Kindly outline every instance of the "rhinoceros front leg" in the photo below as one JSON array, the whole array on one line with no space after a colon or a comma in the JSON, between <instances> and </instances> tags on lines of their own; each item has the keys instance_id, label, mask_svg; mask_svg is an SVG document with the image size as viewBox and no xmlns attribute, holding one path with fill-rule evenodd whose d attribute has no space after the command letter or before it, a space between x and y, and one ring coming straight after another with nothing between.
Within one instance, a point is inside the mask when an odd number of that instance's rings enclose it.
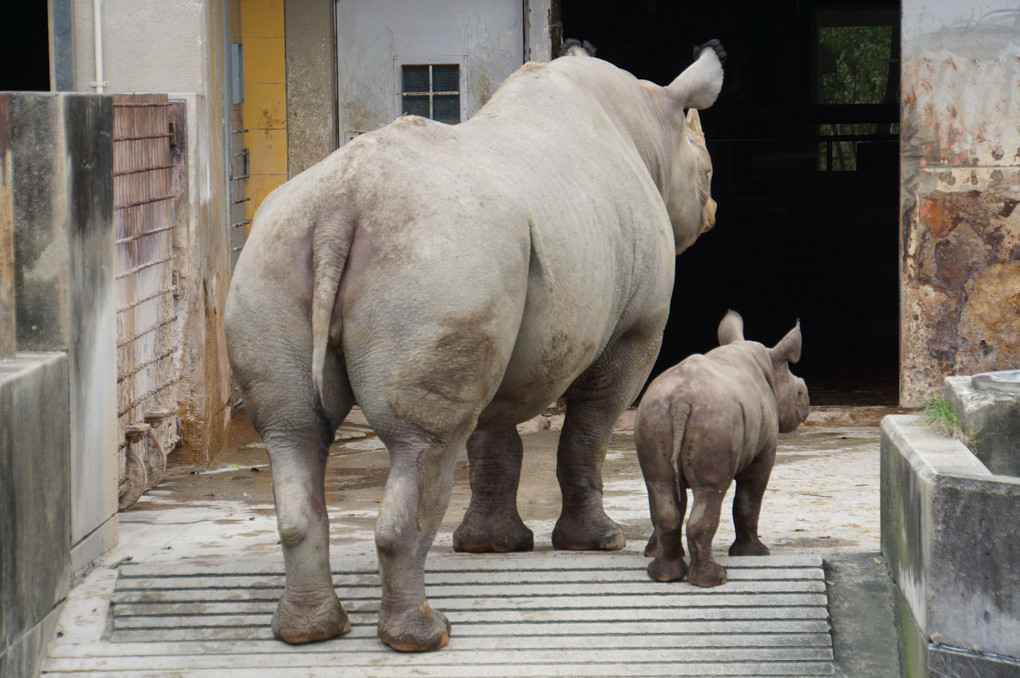
<instances>
[{"instance_id":1,"label":"rhinoceros front leg","mask_svg":"<svg viewBox=\"0 0 1020 678\"><path fill-rule=\"evenodd\" d=\"M620 550L626 545L623 529L606 515L603 508L602 467L613 428L621 415L636 398L650 371L657 355L661 341L661 327L655 327L647 331L634 330L609 346L599 358L575 381L564 395L566 413L557 451L557 474L562 496L561 514L553 530L552 541L554 548L573 550Z\"/></svg>"},{"instance_id":2,"label":"rhinoceros front leg","mask_svg":"<svg viewBox=\"0 0 1020 678\"><path fill-rule=\"evenodd\" d=\"M320 441L316 432L310 431L305 434L267 434L266 442L271 464L274 494L280 539L283 550L286 576L285 589L272 620L272 631L278 639L294 644L318 641L334 637L350 631L350 623L335 594L329 562L329 527L324 495L324 476L328 449Z\"/></svg>"},{"instance_id":3,"label":"rhinoceros front leg","mask_svg":"<svg viewBox=\"0 0 1020 678\"><path fill-rule=\"evenodd\" d=\"M567 410L557 452L557 474L562 496L561 513L552 532L553 548L571 550L618 550L624 548L625 540L622 527L610 519L604 512L603 499L602 466L613 426L625 407L616 408L592 401L572 401L567 397Z\"/></svg>"},{"instance_id":4,"label":"rhinoceros front leg","mask_svg":"<svg viewBox=\"0 0 1020 678\"><path fill-rule=\"evenodd\" d=\"M732 511L736 537L729 550L730 556L759 555L769 555L770 549L761 541L757 532L762 501L775 459L775 450L762 452L755 461L735 476L736 486Z\"/></svg>"},{"instance_id":5,"label":"rhinoceros front leg","mask_svg":"<svg viewBox=\"0 0 1020 678\"><path fill-rule=\"evenodd\" d=\"M535 546L533 532L521 521L516 500L523 454L523 444L515 426L503 430L488 432L476 432L468 438L467 447L470 469L471 498L464 519L453 535L453 550L468 552L506 552L529 551Z\"/></svg>"}]
</instances>

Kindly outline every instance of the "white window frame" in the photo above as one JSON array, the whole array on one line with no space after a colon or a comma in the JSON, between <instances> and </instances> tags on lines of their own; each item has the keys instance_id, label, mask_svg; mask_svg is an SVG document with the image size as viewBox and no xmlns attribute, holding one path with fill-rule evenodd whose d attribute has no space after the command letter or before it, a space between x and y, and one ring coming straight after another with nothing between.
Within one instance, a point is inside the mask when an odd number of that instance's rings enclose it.
<instances>
[{"instance_id":1,"label":"white window frame","mask_svg":"<svg viewBox=\"0 0 1020 678\"><path fill-rule=\"evenodd\" d=\"M467 117L468 56L464 54L456 55L394 55L393 60L393 88L394 94L393 119L403 116L402 67L418 65L459 65L459 80L460 122L466 121Z\"/></svg>"}]
</instances>

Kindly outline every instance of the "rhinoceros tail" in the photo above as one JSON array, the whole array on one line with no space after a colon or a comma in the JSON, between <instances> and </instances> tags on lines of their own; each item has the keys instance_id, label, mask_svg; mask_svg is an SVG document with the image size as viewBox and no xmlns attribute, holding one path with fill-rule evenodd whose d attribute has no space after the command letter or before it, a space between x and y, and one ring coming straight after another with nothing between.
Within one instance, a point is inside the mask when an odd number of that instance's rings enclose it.
<instances>
[{"instance_id":1,"label":"rhinoceros tail","mask_svg":"<svg viewBox=\"0 0 1020 678\"><path fill-rule=\"evenodd\" d=\"M353 239L354 223L342 215L334 215L333 219L318 222L314 225L311 241L311 251L313 283L311 309L312 341L312 377L316 396L321 406L322 400L324 367L326 352L331 342L339 341L342 320L339 313L335 312L340 281L347 261Z\"/></svg>"},{"instance_id":2,"label":"rhinoceros tail","mask_svg":"<svg viewBox=\"0 0 1020 678\"><path fill-rule=\"evenodd\" d=\"M680 484L682 469L680 465L680 457L688 419L692 409L688 402L681 400L673 400L670 405L670 416L673 428L673 448L671 454L671 467L675 472L675 478L677 497L684 491Z\"/></svg>"}]
</instances>

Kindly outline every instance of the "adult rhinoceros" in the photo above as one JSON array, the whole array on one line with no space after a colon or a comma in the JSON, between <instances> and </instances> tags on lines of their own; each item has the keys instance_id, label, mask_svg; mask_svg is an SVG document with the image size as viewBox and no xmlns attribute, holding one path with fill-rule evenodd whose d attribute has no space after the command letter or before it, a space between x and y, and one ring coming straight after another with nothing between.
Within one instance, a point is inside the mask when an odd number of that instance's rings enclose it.
<instances>
[{"instance_id":1,"label":"adult rhinoceros","mask_svg":"<svg viewBox=\"0 0 1020 678\"><path fill-rule=\"evenodd\" d=\"M448 642L450 622L424 598L424 560L449 502L456 454L468 444L473 500L455 539L461 550L519 550L532 548L532 536L517 514L515 497L521 462L521 441L514 428L562 395L568 407L556 460L564 505L552 537L555 548L619 549L623 531L603 512L601 466L613 424L639 392L657 355L673 287L674 257L714 223L715 204L709 194L711 166L695 110L712 105L722 84L721 47L713 43L666 88L642 81L600 59L575 55L520 68L470 121L452 127L409 115L357 139L273 192L262 204L236 268L225 313L230 360L255 427L265 440L271 463L279 531L285 559L286 585L272 622L276 637L295 644L343 634L350 626L334 592L328 555L328 520L324 497L324 469L333 433L356 402L390 453L391 467L375 532L383 592L378 637L398 650L431 650Z\"/></svg>"}]
</instances>

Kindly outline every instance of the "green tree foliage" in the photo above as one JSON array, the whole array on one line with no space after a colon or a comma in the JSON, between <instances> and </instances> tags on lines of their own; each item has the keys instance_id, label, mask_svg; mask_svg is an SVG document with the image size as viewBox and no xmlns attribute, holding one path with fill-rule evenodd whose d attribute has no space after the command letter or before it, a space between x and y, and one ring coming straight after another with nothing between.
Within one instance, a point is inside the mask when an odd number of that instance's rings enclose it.
<instances>
[{"instance_id":1,"label":"green tree foliage","mask_svg":"<svg viewBox=\"0 0 1020 678\"><path fill-rule=\"evenodd\" d=\"M820 70L819 104L872 104L895 101L896 92L890 88L889 73L894 27L886 25L830 26L820 28L818 49ZM856 169L856 141L835 141L833 147L832 170L837 171L851 171ZM819 132L824 135L876 134L882 131L876 125L826 124L820 126ZM824 168L826 161L823 155L821 162Z\"/></svg>"},{"instance_id":2,"label":"green tree foliage","mask_svg":"<svg viewBox=\"0 0 1020 678\"><path fill-rule=\"evenodd\" d=\"M887 88L892 40L892 26L833 26L821 28L819 32L820 51L833 55L836 70L821 74L821 104L871 104L885 102L889 94Z\"/></svg>"}]
</instances>

